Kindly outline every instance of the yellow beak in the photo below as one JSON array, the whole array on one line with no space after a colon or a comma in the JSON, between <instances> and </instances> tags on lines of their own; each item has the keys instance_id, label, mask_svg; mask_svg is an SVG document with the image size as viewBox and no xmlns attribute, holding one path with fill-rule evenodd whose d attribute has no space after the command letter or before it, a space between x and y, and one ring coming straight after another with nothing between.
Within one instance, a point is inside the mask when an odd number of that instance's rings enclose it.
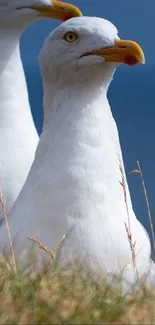
<instances>
[{"instance_id":1,"label":"yellow beak","mask_svg":"<svg viewBox=\"0 0 155 325\"><path fill-rule=\"evenodd\" d=\"M127 64L131 66L140 63L144 64L145 63L145 59L144 54L141 48L137 43L133 41L116 39L115 41L115 45L110 47L106 47L87 53L81 56L92 55L97 55L103 57L106 62L121 63Z\"/></svg>"},{"instance_id":2,"label":"yellow beak","mask_svg":"<svg viewBox=\"0 0 155 325\"><path fill-rule=\"evenodd\" d=\"M63 21L67 20L74 17L78 17L82 16L82 14L80 10L75 6L71 4L55 0L51 0L51 5L33 6L28 6L27 8L32 9L38 12L39 16L40 17L44 17L57 19ZM21 7L17 8L19 9L25 8L27 7L25 6Z\"/></svg>"}]
</instances>

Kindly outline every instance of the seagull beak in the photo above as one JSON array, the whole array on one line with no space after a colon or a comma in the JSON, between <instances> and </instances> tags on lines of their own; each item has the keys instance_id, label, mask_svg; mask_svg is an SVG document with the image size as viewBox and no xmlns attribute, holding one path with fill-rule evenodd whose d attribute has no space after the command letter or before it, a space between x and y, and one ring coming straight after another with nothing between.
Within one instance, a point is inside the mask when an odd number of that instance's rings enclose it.
<instances>
[{"instance_id":1,"label":"seagull beak","mask_svg":"<svg viewBox=\"0 0 155 325\"><path fill-rule=\"evenodd\" d=\"M99 55L103 56L106 62L121 63L127 64L131 66L140 63L144 64L145 63L145 59L144 54L141 48L137 43L133 41L116 39L115 41L115 45L111 47L107 47L102 49L98 51L97 55Z\"/></svg>"},{"instance_id":2,"label":"seagull beak","mask_svg":"<svg viewBox=\"0 0 155 325\"><path fill-rule=\"evenodd\" d=\"M114 45L115 46L106 47L87 53L81 56L92 55L96 55L100 56L104 58L105 62L118 63L122 63L127 64L131 66L141 63L143 64L145 63L145 59L144 54L141 48L137 43L133 41L116 39Z\"/></svg>"},{"instance_id":3,"label":"seagull beak","mask_svg":"<svg viewBox=\"0 0 155 325\"><path fill-rule=\"evenodd\" d=\"M26 8L32 9L38 12L39 13L39 17L44 17L57 19L63 21L65 21L69 19L74 17L78 17L82 16L82 14L80 10L75 6L71 4L55 0L51 0L51 5L33 6L29 6ZM17 9L22 9L22 7L21 7ZM25 7L24 5L23 9Z\"/></svg>"}]
</instances>

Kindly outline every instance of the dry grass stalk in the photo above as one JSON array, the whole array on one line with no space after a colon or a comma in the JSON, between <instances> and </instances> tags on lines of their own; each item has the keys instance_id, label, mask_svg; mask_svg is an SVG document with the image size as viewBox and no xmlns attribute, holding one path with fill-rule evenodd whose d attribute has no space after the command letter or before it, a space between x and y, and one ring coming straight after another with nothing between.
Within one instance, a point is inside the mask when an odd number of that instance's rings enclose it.
<instances>
[{"instance_id":1,"label":"dry grass stalk","mask_svg":"<svg viewBox=\"0 0 155 325\"><path fill-rule=\"evenodd\" d=\"M27 238L39 247L38 248L46 252L54 261L61 271L63 271L63 268L62 267L56 258L56 256L58 253L58 252L62 246L63 243L66 237L66 235L64 235L60 241L57 246L54 250L51 250L48 248L42 243L38 240L35 239L31 237Z\"/></svg>"},{"instance_id":2,"label":"dry grass stalk","mask_svg":"<svg viewBox=\"0 0 155 325\"><path fill-rule=\"evenodd\" d=\"M139 161L137 161L138 169L132 170L130 174L139 174L140 176L142 185L145 198L148 214L150 226L152 238L153 244L153 248L155 254L155 236L153 224L152 219L151 211L148 197L146 188L144 179L143 175Z\"/></svg>"},{"instance_id":3,"label":"dry grass stalk","mask_svg":"<svg viewBox=\"0 0 155 325\"><path fill-rule=\"evenodd\" d=\"M17 273L17 269L16 264L14 251L13 246L13 242L12 242L10 230L6 211L6 206L2 191L0 191L0 202L2 209L2 214L5 220L5 222L7 230L9 241L9 243L11 255L13 265L13 269L15 273Z\"/></svg>"},{"instance_id":4,"label":"dry grass stalk","mask_svg":"<svg viewBox=\"0 0 155 325\"><path fill-rule=\"evenodd\" d=\"M136 242L133 242L131 227L129 211L127 199L127 194L125 180L124 174L120 157L118 155L119 162L119 166L121 174L121 181L120 183L123 189L125 205L126 205L126 208L128 220L128 226L126 222L125 225L125 227L127 234L128 239L131 251L132 257L133 269L134 267L136 279L138 282L138 273L136 265L136 259L135 250Z\"/></svg>"}]
</instances>

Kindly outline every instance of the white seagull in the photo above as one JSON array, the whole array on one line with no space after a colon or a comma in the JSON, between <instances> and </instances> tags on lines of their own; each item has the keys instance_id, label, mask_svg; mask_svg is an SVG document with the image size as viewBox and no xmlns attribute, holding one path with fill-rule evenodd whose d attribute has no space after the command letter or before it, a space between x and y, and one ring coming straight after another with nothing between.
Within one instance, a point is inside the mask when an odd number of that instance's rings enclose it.
<instances>
[{"instance_id":1,"label":"white seagull","mask_svg":"<svg viewBox=\"0 0 155 325\"><path fill-rule=\"evenodd\" d=\"M31 113L28 96L27 88L19 50L19 40L22 33L29 25L38 19L45 17L55 18L63 21L71 17L77 16L81 15L80 11L75 6L54 0L0 0L0 189L4 196L6 203L7 213L9 212L19 193L25 181L33 161L35 152L38 142L38 136ZM1 216L3 211L0 211Z\"/></svg>"},{"instance_id":2,"label":"white seagull","mask_svg":"<svg viewBox=\"0 0 155 325\"><path fill-rule=\"evenodd\" d=\"M35 159L25 184L13 208L9 218L10 228L16 254L21 254L24 249L28 250L31 244L27 238L31 237L40 241L51 249L55 248L65 233L68 236L59 255L60 261L70 258L78 260L82 265L100 269L109 274L117 275L123 270L124 279L132 283L136 282L132 255L127 233L131 229L137 271L140 279L148 272L151 262L150 255L151 251L149 238L144 228L137 219L133 210L128 185L126 180L117 126L111 112L107 96L107 91L118 63L125 63L131 65L144 62L144 55L139 45L133 41L121 40L118 36L118 31L112 23L104 19L91 17L72 18L55 29L47 39L39 56L39 61L42 73L44 92L44 128L37 149ZM4 225L0 232L1 249L7 246L7 233ZM122 185L122 175L120 169L120 164L122 165L128 208L127 212ZM38 255L42 256L40 250Z\"/></svg>"}]
</instances>

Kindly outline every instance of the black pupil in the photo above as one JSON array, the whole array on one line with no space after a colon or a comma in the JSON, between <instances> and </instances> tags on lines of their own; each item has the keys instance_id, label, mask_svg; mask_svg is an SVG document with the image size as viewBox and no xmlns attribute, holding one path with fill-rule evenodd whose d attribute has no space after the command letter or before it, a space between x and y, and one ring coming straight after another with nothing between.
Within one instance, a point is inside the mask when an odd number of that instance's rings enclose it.
<instances>
[{"instance_id":1,"label":"black pupil","mask_svg":"<svg viewBox=\"0 0 155 325\"><path fill-rule=\"evenodd\" d=\"M73 40L73 34L69 34L69 39L72 40Z\"/></svg>"}]
</instances>

